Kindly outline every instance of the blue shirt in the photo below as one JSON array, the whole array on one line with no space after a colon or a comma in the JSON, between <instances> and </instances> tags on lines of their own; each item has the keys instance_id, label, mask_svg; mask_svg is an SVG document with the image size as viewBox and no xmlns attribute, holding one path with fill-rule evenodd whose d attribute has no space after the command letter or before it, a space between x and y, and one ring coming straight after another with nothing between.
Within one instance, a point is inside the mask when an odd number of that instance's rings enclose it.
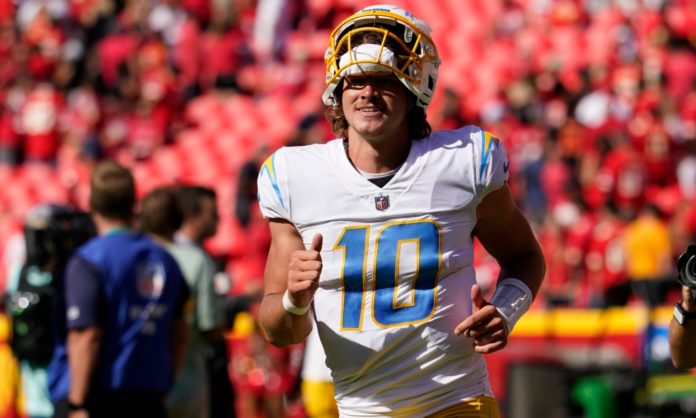
<instances>
[{"instance_id":1,"label":"blue shirt","mask_svg":"<svg viewBox=\"0 0 696 418\"><path fill-rule=\"evenodd\" d=\"M166 250L142 234L131 232L121 232L95 238L81 247L71 259L66 270L64 288L64 324L57 345L49 371L49 382L52 399L57 400L67 397L69 386L69 372L65 342L67 330L98 326L103 333L100 355L90 387L96 391L113 391L117 390L166 392L172 385L172 364L170 342L172 319L182 316L184 303L188 295L186 284L176 262Z\"/></svg>"}]
</instances>

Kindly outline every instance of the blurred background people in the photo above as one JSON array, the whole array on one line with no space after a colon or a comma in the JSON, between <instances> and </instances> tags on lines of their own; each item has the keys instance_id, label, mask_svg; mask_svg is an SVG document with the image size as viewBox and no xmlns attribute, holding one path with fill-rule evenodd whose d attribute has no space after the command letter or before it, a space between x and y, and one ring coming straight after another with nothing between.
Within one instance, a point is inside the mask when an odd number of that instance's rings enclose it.
<instances>
[{"instance_id":1,"label":"blurred background people","mask_svg":"<svg viewBox=\"0 0 696 418\"><path fill-rule=\"evenodd\" d=\"M173 237L183 222L183 214L176 189L171 187L162 187L153 190L144 197L140 205L139 219L142 229L171 253L177 261L189 288L190 300L186 305L185 316L188 327L188 341L184 362L173 387L167 398L168 418L208 418L210 414L210 381L206 364L207 340L209 332L219 332L219 319L214 308L217 302L213 286L215 267L203 250L198 246L176 243Z\"/></svg>"},{"instance_id":2,"label":"blurred background people","mask_svg":"<svg viewBox=\"0 0 696 418\"><path fill-rule=\"evenodd\" d=\"M623 242L626 254L628 276L637 295L643 299L651 308L664 303L668 292L672 289L678 289L678 284L673 280L674 266L674 261L672 257L672 247L668 225L662 218L658 207L647 205L641 208L636 218L627 224L624 231Z\"/></svg>"},{"instance_id":3,"label":"blurred background people","mask_svg":"<svg viewBox=\"0 0 696 418\"><path fill-rule=\"evenodd\" d=\"M183 318L184 304L188 296L187 286L176 262L164 249L146 236L131 229L136 199L134 178L128 169L109 159L95 166L90 179L90 208L98 236L79 248L69 261L65 272L64 301L59 319L66 322L57 329L63 332L56 346L49 372L49 383L57 417L77 416L106 417L140 416L166 418L165 397L182 362L186 341L186 325Z\"/></svg>"},{"instance_id":4,"label":"blurred background people","mask_svg":"<svg viewBox=\"0 0 696 418\"><path fill-rule=\"evenodd\" d=\"M224 334L226 330L226 312L227 294L230 286L226 275L216 275L218 269L208 253L203 253L206 258L205 262L214 272L213 287L214 298L210 306L213 311L213 326L205 334L205 348L204 352L210 391L210 418L227 418L236 416L235 407L235 396L230 379L228 368L229 362ZM204 252L204 242L216 234L219 218L216 192L211 188L199 185L184 185L179 188L178 193L179 201L183 216L181 226L175 236L175 241L183 245L194 246Z\"/></svg>"}]
</instances>

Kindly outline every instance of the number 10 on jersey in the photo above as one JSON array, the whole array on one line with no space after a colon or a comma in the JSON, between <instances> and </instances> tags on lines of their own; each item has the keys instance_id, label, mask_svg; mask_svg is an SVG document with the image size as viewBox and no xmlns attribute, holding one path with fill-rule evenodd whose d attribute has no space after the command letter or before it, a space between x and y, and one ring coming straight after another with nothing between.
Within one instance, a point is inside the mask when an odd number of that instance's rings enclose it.
<instances>
[{"instance_id":1,"label":"number 10 on jersey","mask_svg":"<svg viewBox=\"0 0 696 418\"><path fill-rule=\"evenodd\" d=\"M379 232L374 242L374 260L368 260L369 248L369 226L352 226L344 228L333 249L344 251L342 270L342 330L361 331L366 297L372 297L371 309L373 318L377 324L386 327L394 327L423 321L431 316L435 308L436 288L441 262L441 237L440 228L435 222L428 220L392 223L385 225ZM399 273L402 251L402 245L408 243L415 245L415 261L416 272L410 285L410 296L407 302L397 302L397 293L401 278ZM372 262L372 284L369 290L367 284L368 262Z\"/></svg>"}]
</instances>

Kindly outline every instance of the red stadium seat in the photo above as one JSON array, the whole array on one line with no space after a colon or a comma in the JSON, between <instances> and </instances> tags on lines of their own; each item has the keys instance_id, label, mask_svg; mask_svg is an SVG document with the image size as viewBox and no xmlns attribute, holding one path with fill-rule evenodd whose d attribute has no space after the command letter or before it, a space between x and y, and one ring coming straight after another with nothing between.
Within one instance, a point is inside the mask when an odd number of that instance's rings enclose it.
<instances>
[{"instance_id":1,"label":"red stadium seat","mask_svg":"<svg viewBox=\"0 0 696 418\"><path fill-rule=\"evenodd\" d=\"M33 188L36 192L36 197L39 202L56 203L54 204L66 205L70 203L70 193L68 189L63 186L58 177L51 177L44 180L44 183L39 186Z\"/></svg>"},{"instance_id":2,"label":"red stadium seat","mask_svg":"<svg viewBox=\"0 0 696 418\"><path fill-rule=\"evenodd\" d=\"M139 199L143 197L155 188L165 185L166 181L161 176L159 172L154 167L149 164L138 164L131 168L136 184L136 194Z\"/></svg>"},{"instance_id":3,"label":"red stadium seat","mask_svg":"<svg viewBox=\"0 0 696 418\"><path fill-rule=\"evenodd\" d=\"M54 174L54 169L50 165L41 163L30 163L22 165L20 172L23 177L29 184L34 185L38 185L43 184L46 180L51 178Z\"/></svg>"},{"instance_id":4,"label":"red stadium seat","mask_svg":"<svg viewBox=\"0 0 696 418\"><path fill-rule=\"evenodd\" d=\"M169 183L175 183L182 177L183 173L182 165L184 162L182 159L183 155L177 151L176 146L164 146L154 152L151 158L151 163L165 181Z\"/></svg>"}]
</instances>

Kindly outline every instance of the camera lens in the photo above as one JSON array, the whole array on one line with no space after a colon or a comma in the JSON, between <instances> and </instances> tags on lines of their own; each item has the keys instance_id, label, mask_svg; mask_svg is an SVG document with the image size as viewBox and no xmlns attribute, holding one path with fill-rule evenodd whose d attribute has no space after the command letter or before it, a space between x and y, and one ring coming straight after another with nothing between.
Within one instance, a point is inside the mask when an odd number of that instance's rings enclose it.
<instances>
[{"instance_id":1,"label":"camera lens","mask_svg":"<svg viewBox=\"0 0 696 418\"><path fill-rule=\"evenodd\" d=\"M690 245L685 253L684 253L679 257L678 264L679 282L693 289L696 289L696 245Z\"/></svg>"},{"instance_id":2,"label":"camera lens","mask_svg":"<svg viewBox=\"0 0 696 418\"><path fill-rule=\"evenodd\" d=\"M692 256L687 262L685 268L685 273L689 280L689 281L693 281L696 277L696 256Z\"/></svg>"}]
</instances>

